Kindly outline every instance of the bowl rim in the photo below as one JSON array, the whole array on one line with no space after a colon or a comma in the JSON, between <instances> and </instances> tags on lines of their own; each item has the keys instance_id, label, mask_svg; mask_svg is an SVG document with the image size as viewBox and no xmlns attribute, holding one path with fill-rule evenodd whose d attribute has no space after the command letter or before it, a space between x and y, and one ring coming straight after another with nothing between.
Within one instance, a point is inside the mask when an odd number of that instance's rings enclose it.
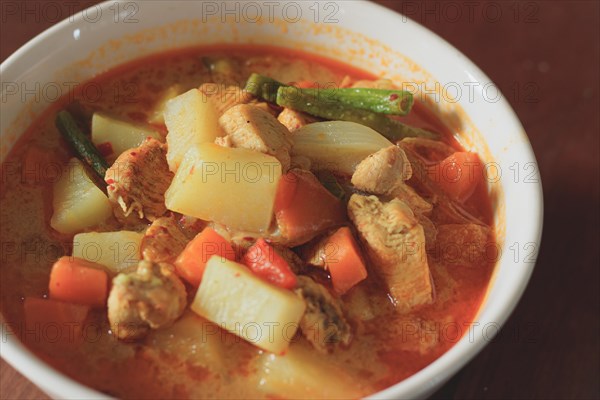
<instances>
[{"instance_id":1,"label":"bowl rim","mask_svg":"<svg viewBox=\"0 0 600 400\"><path fill-rule=\"evenodd\" d=\"M1 333L0 354L4 360L45 392L49 394L70 398L109 398L104 394L82 384L53 368L23 345L10 330L6 324L2 322ZM400 396L422 397L446 381L463 367L483 349L488 342L479 335L473 343L465 344L464 337L443 354L426 367L407 378L379 392L372 394L367 398L396 398ZM386 15L386 17L400 20L429 42L434 43L454 58L458 58L479 81L493 82L486 74L461 52L443 38L406 16L378 4L365 0L350 1L353 12L373 12ZM78 13L73 17L68 17L40 33L23 45L0 64L0 74L4 79L4 75L17 65L19 60L30 52L37 49L66 29L70 28L72 21L81 22L84 14ZM533 272L533 267L522 268L516 285L504 298L504 303L497 306L500 311L494 316L499 326L503 326L519 302ZM531 200L529 207L531 211L528 237L537 243L541 241L543 222L543 197L541 179L530 188ZM519 131L521 150L528 160L537 163L533 150L521 123L506 98L503 96L497 104L510 119L510 123ZM108 0L86 8L100 7L105 8L116 2L124 2L124 0ZM483 299L482 308L487 300ZM60 387L60 393L54 389ZM492 281L488 290L494 285ZM4 321L1 313L0 321Z\"/></svg>"}]
</instances>

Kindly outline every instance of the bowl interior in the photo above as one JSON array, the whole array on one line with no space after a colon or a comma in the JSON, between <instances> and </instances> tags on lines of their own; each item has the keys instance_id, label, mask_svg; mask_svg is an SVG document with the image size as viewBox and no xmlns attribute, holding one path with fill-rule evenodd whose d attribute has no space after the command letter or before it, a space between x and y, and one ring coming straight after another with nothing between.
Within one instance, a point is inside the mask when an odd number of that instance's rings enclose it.
<instances>
[{"instance_id":1,"label":"bowl interior","mask_svg":"<svg viewBox=\"0 0 600 400\"><path fill-rule=\"evenodd\" d=\"M237 10L228 9L221 3L201 1L118 3L112 1L95 6L53 27L27 44L2 64L2 106L0 122L0 159L4 159L17 138L46 107L73 88L101 72L130 60L169 49L220 43L264 44L307 51L333 58L393 80L414 92L459 135L466 148L479 152L486 163L489 187L494 204L499 260L487 298L473 326L462 327L464 335L451 350L420 372L373 397L423 397L450 377L482 348L494 335L515 306L532 272L540 236L542 204L539 176L530 174L527 179L515 180L511 167L522 168L535 160L525 132L506 101L488 78L457 50L435 35L407 18L374 4L361 1L326 2L317 10L312 2L284 2L274 6L266 2L248 2L252 7L236 3ZM13 338L3 323L2 356L44 390L57 397L80 398L96 397L100 395L45 367Z\"/></svg>"}]
</instances>

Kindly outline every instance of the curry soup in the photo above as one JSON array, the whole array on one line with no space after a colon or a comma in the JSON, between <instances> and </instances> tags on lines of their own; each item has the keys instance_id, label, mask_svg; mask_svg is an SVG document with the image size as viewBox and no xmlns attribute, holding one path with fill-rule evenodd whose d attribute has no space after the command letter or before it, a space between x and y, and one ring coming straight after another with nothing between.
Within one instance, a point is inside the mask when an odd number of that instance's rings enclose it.
<instances>
[{"instance_id":1,"label":"curry soup","mask_svg":"<svg viewBox=\"0 0 600 400\"><path fill-rule=\"evenodd\" d=\"M36 120L11 151L2 166L1 209L2 273L0 299L3 316L14 332L35 354L65 374L99 391L122 398L356 398L377 392L421 370L454 345L468 330L484 298L495 263L486 250L495 248L491 207L478 155L462 150L450 131L411 96L366 72L314 55L274 48L222 46L164 53L117 67L79 86ZM405 101L391 117L378 112L404 96ZM285 100L286 90L295 91L295 98ZM316 96L312 103L303 96Z\"/></svg>"}]
</instances>

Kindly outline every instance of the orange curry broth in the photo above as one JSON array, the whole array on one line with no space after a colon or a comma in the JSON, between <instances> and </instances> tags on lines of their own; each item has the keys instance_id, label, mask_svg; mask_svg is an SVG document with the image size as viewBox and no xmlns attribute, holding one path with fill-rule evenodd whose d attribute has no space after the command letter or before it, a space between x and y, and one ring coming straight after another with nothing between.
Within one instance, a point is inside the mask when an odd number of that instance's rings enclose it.
<instances>
[{"instance_id":1,"label":"orange curry broth","mask_svg":"<svg viewBox=\"0 0 600 400\"><path fill-rule=\"evenodd\" d=\"M234 56L246 59L245 73L256 71L286 81L316 80L323 83L334 82L338 84L346 74L355 79L377 79L371 74L332 60L301 52L268 47L215 46L172 51L134 61L112 69L81 85L52 106L36 120L14 146L2 166L2 180L0 189L2 254L0 288L1 309L6 321L29 348L48 363L81 382L105 393L127 398L146 397L269 397L269 393L260 390L256 360L263 351L223 331L218 334L226 347L222 355L223 371L217 372L189 360L191 356L156 348L152 337L138 343L120 343L110 333L105 309L93 310L88 317L86 338L64 343L49 343L24 328L23 302L25 297L47 297L50 267L58 257L71 251L72 236L58 234L48 226L52 211L52 166L62 166L72 155L54 126L54 113L73 100L79 101L85 109L103 111L134 120L145 120L161 93L173 83L181 83L185 89L198 86L208 78L203 70L201 56ZM489 283L494 263L467 267L445 265L430 259L430 267L436 289L436 302L408 315L387 313L365 322L352 324L355 332L353 341L348 349L338 349L326 357L356 383L356 398L385 388L415 373L429 364L450 348L467 332L481 305ZM460 151L459 146L446 126L417 101L408 122L417 126L431 128L443 133L444 141ZM371 271L368 278L359 285L368 295L373 303L384 309L391 307L385 288ZM480 185L469 201L484 222L492 225L492 209L485 185ZM38 170L27 179L22 179L19 170L27 158L28 169L34 164ZM291 346L308 346L306 340L297 337ZM352 291L342 299L351 306ZM115 229L109 222L104 230ZM314 361L319 362L323 356L317 355Z\"/></svg>"}]
</instances>

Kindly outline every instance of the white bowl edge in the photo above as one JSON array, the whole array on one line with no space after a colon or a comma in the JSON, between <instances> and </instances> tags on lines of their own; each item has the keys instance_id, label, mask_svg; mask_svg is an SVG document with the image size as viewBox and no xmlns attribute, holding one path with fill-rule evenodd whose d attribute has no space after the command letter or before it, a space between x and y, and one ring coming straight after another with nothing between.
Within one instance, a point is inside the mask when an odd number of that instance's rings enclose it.
<instances>
[{"instance_id":1,"label":"white bowl edge","mask_svg":"<svg viewBox=\"0 0 600 400\"><path fill-rule=\"evenodd\" d=\"M533 269L533 263L515 262L503 256L496 268L500 271L512 271L513 275L504 286L500 287L496 276L485 304L478 316L479 325L473 327L474 340L470 340L465 336L445 354L421 371L401 382L381 392L374 394L371 398L410 397L422 397L432 392L461 368L482 349L490 338L483 330L486 324L493 323L501 327L514 309L526 286ZM377 40L384 41L391 28L399 26L419 39L421 45L425 41L431 56L445 60L444 64L461 65L465 75L481 83L492 81L461 53L436 35L407 18L375 4L359 1L340 3L341 16L345 18L344 24ZM522 182L512 182L506 175L501 180L507 201L506 229L507 233L503 247L505 254L510 243L534 243L539 246L541 236L543 205L540 181L526 185ZM52 396L70 398L104 398L105 396L72 380L42 364L38 364L39 360L10 335L5 335L3 323L3 338L0 353L13 366ZM23 67L24 61L35 60L35 55L49 43L63 41L78 23L86 29L80 13L72 22L66 20L52 27L29 42L7 59L0 67L3 83L6 76L12 81L11 74L15 75L15 81L28 71ZM494 156L506 167L515 162L536 162L533 152L522 127L507 101L503 98L493 104L481 104L476 101L472 103L484 108L492 107L507 132L512 133L513 140L510 144L510 152L493 151ZM456 73L451 67L447 73L442 69L424 61L423 66L441 83L453 79L446 77ZM485 123L477 119L476 105L462 104L468 116L473 117L473 125L486 136ZM402 49L408 53L416 53L419 49L412 49L407 45ZM9 123L2 120L2 136ZM377 30L370 24L372 19L378 21ZM105 8L115 3L111 1L100 5ZM37 111L44 108L45 104L38 104ZM413 60L419 64L419 57L412 56ZM497 297L504 301L489 302ZM52 388L57 386L61 388L59 393ZM3 104L3 115L7 105ZM94 31L101 27L93 26ZM73 61L79 58L73 55Z\"/></svg>"}]
</instances>

